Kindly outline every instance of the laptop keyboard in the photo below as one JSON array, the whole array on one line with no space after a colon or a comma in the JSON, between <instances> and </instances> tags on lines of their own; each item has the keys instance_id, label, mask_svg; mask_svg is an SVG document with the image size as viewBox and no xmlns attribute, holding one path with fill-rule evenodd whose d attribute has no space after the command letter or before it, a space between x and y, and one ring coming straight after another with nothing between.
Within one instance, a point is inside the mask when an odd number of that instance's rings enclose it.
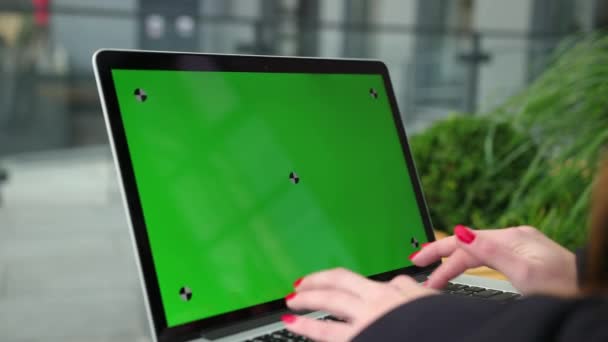
<instances>
[{"instance_id":1,"label":"laptop keyboard","mask_svg":"<svg viewBox=\"0 0 608 342\"><path fill-rule=\"evenodd\" d=\"M284 329L264 335L245 341L246 342L313 342L313 340L307 338L299 335L294 334L286 329ZM318 319L322 320L326 320L341 321L337 318L332 316L326 316Z\"/></svg>"},{"instance_id":2,"label":"laptop keyboard","mask_svg":"<svg viewBox=\"0 0 608 342\"><path fill-rule=\"evenodd\" d=\"M476 297L501 302L508 302L519 298L522 296L519 294L510 292L506 292L490 289L479 287L463 285L463 284L448 283L448 284L442 291L443 293L451 295Z\"/></svg>"},{"instance_id":3,"label":"laptop keyboard","mask_svg":"<svg viewBox=\"0 0 608 342\"><path fill-rule=\"evenodd\" d=\"M504 303L521 298L520 294L510 292L506 292L474 286L469 286L461 284L449 283L445 288L441 290L444 294L460 296L467 296L474 297L501 302ZM302 336L294 334L286 329L280 330L251 339L244 341L248 342L312 342L312 340ZM336 318L331 316L326 316L321 320L331 320L340 321Z\"/></svg>"},{"instance_id":4,"label":"laptop keyboard","mask_svg":"<svg viewBox=\"0 0 608 342\"><path fill-rule=\"evenodd\" d=\"M312 340L302 336L294 334L285 329L283 329L272 333L260 336L250 340L246 340L246 342L276 342L274 341L281 342L307 342Z\"/></svg>"}]
</instances>

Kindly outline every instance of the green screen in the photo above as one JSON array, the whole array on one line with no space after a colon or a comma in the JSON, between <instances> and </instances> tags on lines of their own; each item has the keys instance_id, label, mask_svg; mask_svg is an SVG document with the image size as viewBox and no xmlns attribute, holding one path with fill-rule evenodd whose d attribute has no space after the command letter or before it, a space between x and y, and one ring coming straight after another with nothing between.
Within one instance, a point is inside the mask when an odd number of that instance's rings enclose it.
<instances>
[{"instance_id":1,"label":"green screen","mask_svg":"<svg viewBox=\"0 0 608 342\"><path fill-rule=\"evenodd\" d=\"M174 71L140 70L112 70L113 77L160 288L161 297L169 327L278 299L291 292L293 280L314 271L341 266L368 276L412 265L406 257L416 249L411 239L424 243L426 236L381 75Z\"/></svg>"}]
</instances>

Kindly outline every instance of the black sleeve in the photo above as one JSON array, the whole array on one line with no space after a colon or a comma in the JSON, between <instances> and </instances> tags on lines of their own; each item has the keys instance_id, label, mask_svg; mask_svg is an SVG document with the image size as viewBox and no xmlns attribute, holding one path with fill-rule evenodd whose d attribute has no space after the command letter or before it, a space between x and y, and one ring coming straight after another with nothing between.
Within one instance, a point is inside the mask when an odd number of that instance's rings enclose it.
<instances>
[{"instance_id":1,"label":"black sleeve","mask_svg":"<svg viewBox=\"0 0 608 342\"><path fill-rule=\"evenodd\" d=\"M388 341L413 341L418 342L435 341L504 342L551 341L561 342L582 341L590 342L601 341L608 341L608 301L599 297L579 299L564 299L540 296L529 297L506 304L470 297L464 297L437 295L422 298L401 306L385 315L354 338L355 342Z\"/></svg>"}]
</instances>

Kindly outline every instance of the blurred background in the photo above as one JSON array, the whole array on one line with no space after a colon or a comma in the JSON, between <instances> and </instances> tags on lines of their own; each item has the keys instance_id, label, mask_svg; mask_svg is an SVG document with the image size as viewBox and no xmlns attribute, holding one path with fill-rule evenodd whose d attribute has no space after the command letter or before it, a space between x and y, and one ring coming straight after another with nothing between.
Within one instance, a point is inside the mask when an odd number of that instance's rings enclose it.
<instances>
[{"instance_id":1,"label":"blurred background","mask_svg":"<svg viewBox=\"0 0 608 342\"><path fill-rule=\"evenodd\" d=\"M91 56L98 48L123 48L276 55L372 58L387 62L436 228L448 232L457 223L483 228L532 223L570 249L584 243L589 192L596 164L608 137L608 41L601 32L608 24L608 0L176 0L0 0L0 334L5 341L149 341L133 254L91 66Z\"/></svg>"}]
</instances>

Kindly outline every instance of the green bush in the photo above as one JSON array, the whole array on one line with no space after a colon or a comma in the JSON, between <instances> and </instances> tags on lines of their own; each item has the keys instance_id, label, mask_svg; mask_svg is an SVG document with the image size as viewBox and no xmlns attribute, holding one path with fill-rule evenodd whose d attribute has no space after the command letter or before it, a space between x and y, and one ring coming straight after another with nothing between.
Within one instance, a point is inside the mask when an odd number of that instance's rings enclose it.
<instances>
[{"instance_id":1,"label":"green bush","mask_svg":"<svg viewBox=\"0 0 608 342\"><path fill-rule=\"evenodd\" d=\"M608 36L599 34L589 37L569 39L556 51L554 62L532 85L486 115L438 122L428 130L412 138L412 146L437 229L446 229L458 221L479 228L529 224L537 227L559 243L571 249L580 246L585 241L590 194L596 166L602 154L602 148L608 141ZM498 137L489 134L494 128L479 129L488 123L492 127L499 127L507 133ZM450 185L446 173L454 173L452 181L457 185ZM468 128L473 136L468 138L464 133ZM442 153L436 157L429 156L429 153ZM461 175L472 171L471 178ZM491 141L492 153L486 151ZM519 153L518 158L508 158ZM471 125L460 129L459 125Z\"/></svg>"},{"instance_id":2,"label":"green bush","mask_svg":"<svg viewBox=\"0 0 608 342\"><path fill-rule=\"evenodd\" d=\"M477 227L487 227L498 222L510 200L511 189L514 181L522 177L527 167L536 154L536 147L525 134L518 132L507 122L499 122L487 117L455 116L438 122L422 134L412 137L411 141L414 156L423 186L432 221L436 229L450 231L455 224L464 223Z\"/></svg>"}]
</instances>

